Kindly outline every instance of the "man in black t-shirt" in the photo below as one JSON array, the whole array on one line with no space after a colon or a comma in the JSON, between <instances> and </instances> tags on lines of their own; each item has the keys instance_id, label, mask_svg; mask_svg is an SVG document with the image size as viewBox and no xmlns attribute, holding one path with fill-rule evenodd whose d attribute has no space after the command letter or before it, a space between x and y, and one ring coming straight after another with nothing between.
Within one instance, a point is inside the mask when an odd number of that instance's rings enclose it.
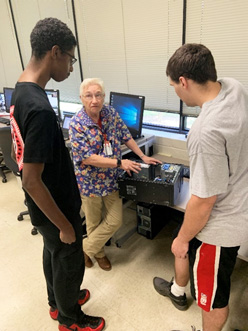
<instances>
[{"instance_id":1,"label":"man in black t-shirt","mask_svg":"<svg viewBox=\"0 0 248 331\"><path fill-rule=\"evenodd\" d=\"M50 316L54 319L58 319L60 331L74 330L83 331L102 331L105 323L103 318L87 316L81 310L80 305L86 302L89 297L89 290L80 290L84 272L84 260L82 248L82 227L80 215L81 201L72 165L56 115L49 102L44 89L48 81L52 78L56 81L62 81L67 78L73 70L73 65L76 61L74 55L76 44L76 40L69 28L56 18L48 18L38 22L32 32L31 37L32 56L26 68L17 82L11 103L11 123L13 142L16 158L22 178L22 182L32 223L36 227L43 237L44 242L43 261L44 272L47 284L48 300L50 307Z\"/></svg>"}]
</instances>

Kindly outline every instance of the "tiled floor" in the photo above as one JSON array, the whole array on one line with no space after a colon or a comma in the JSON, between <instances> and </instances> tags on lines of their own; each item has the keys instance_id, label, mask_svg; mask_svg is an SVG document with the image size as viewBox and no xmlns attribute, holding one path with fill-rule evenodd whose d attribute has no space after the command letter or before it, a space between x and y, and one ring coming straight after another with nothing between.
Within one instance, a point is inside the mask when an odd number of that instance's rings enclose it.
<instances>
[{"instance_id":1,"label":"tiled floor","mask_svg":"<svg viewBox=\"0 0 248 331\"><path fill-rule=\"evenodd\" d=\"M171 232L175 224L169 223L152 241L136 233L118 249L112 239L112 245L105 249L113 265L112 271L107 272L102 270L96 265L90 269L86 269L83 286L91 291L91 298L82 309L88 314L104 316L106 323L105 331L159 331L180 330L187 331L191 330L191 324L201 329L201 315L200 310L190 296L188 287L187 292L191 306L186 312L180 312L171 304L169 300L157 294L153 288L152 281L154 276L165 277L169 280L173 275L173 257L170 251L171 237ZM29 218L26 216L24 221L18 223L17 218L18 213L26 208L23 204L23 193L15 178L12 174L8 174L8 182L4 184L0 181L0 266L0 331L50 331L58 329L57 322L49 318L44 277L42 273L41 257L42 253L42 239L40 235L32 236L30 232L32 228ZM232 331L237 328L244 331L248 331L248 263L238 259L232 281L232 290L230 303L231 313L224 331ZM121 232L126 231L130 225L135 224L135 212L130 208L125 210L125 226Z\"/></svg>"}]
</instances>

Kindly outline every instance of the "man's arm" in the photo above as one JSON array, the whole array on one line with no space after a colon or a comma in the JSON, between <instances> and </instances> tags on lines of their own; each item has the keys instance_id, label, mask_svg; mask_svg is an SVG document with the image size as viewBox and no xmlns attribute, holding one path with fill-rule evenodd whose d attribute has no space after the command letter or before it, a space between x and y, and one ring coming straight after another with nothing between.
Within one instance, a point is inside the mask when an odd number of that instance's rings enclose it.
<instances>
[{"instance_id":1,"label":"man's arm","mask_svg":"<svg viewBox=\"0 0 248 331\"><path fill-rule=\"evenodd\" d=\"M183 223L181 228L176 239L173 241L171 249L174 255L179 258L186 258L188 250L189 245L189 241L197 235L201 229L203 229L206 224L207 223L213 207L216 201L217 197L216 195L208 198L200 198L195 195L192 195L187 205L186 209Z\"/></svg>"},{"instance_id":2,"label":"man's arm","mask_svg":"<svg viewBox=\"0 0 248 331\"><path fill-rule=\"evenodd\" d=\"M49 191L43 182L41 177L44 169L44 163L23 163L22 180L22 185L25 190L31 197L36 204L40 209L47 217L60 231L60 238L62 242L69 244L73 243L76 239L74 230L71 224L64 215L58 207L54 200Z\"/></svg>"},{"instance_id":3,"label":"man's arm","mask_svg":"<svg viewBox=\"0 0 248 331\"><path fill-rule=\"evenodd\" d=\"M142 161L143 161L148 164L153 164L155 165L159 163L161 164L162 162L154 158L146 156L141 150L138 146L134 139L132 138L126 142L125 145L135 153L138 157L142 159Z\"/></svg>"}]
</instances>

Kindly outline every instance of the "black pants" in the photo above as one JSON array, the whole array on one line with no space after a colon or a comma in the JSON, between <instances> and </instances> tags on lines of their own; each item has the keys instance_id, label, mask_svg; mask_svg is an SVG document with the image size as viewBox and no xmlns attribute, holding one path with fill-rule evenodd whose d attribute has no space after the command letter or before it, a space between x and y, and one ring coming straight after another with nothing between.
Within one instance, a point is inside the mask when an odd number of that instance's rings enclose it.
<instances>
[{"instance_id":1,"label":"black pants","mask_svg":"<svg viewBox=\"0 0 248 331\"><path fill-rule=\"evenodd\" d=\"M59 229L50 222L41 226L36 227L43 237L44 244L43 255L43 265L45 277L47 285L48 298L48 302L50 306L59 310L58 321L62 324L70 325L81 320L84 314L78 302L80 287L83 279L85 267L82 246L82 223L80 216L72 223L76 234L76 242L70 245L62 243L59 237Z\"/></svg>"}]
</instances>

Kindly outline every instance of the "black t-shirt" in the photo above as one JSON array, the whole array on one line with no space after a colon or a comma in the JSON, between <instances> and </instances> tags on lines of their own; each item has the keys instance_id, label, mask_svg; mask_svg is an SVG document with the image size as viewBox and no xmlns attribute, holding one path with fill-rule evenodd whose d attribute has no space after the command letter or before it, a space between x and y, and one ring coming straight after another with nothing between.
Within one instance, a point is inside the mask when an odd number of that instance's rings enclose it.
<instances>
[{"instance_id":1,"label":"black t-shirt","mask_svg":"<svg viewBox=\"0 0 248 331\"><path fill-rule=\"evenodd\" d=\"M27 82L17 83L12 97L11 104L15 106L13 116L19 128L22 139L24 143L23 163L44 163L44 170L42 174L42 179L58 206L71 223L78 216L81 206L81 200L69 152L65 145L63 135L55 113L49 102L46 94L44 90L36 84ZM29 195L25 192L32 223L37 226L42 224L48 220L41 210L37 206Z\"/></svg>"}]
</instances>

